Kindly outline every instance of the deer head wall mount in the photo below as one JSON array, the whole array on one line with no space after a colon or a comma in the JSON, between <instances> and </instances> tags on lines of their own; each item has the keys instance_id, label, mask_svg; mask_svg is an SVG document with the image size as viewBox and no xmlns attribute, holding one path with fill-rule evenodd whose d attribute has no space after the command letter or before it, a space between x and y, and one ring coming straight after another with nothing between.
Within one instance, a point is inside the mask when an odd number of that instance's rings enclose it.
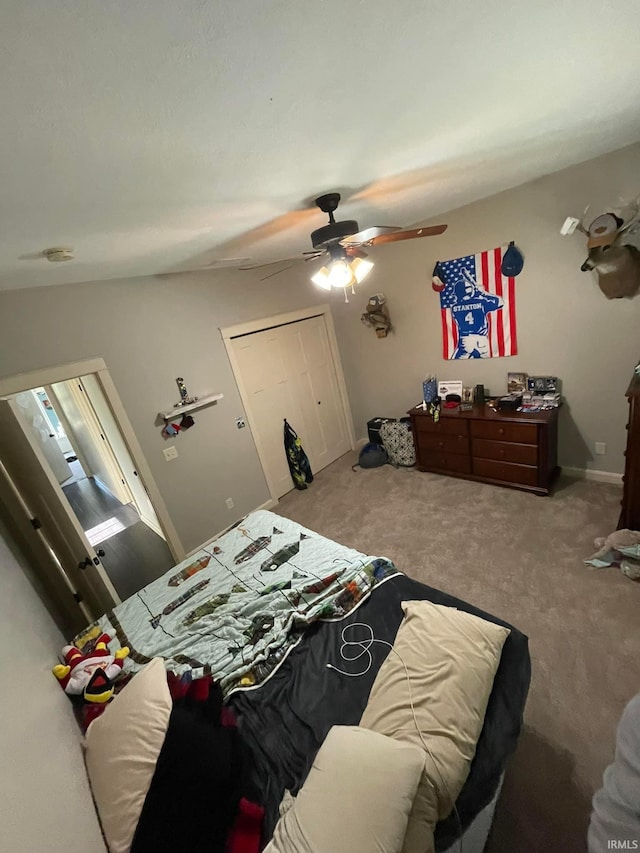
<instances>
[{"instance_id":1,"label":"deer head wall mount","mask_svg":"<svg viewBox=\"0 0 640 853\"><path fill-rule=\"evenodd\" d=\"M634 244L634 238L640 230L639 199L631 203L626 203L622 209L604 213L596 217L587 228L583 221L588 208L583 215L582 221L573 217L568 217L561 229L563 235L572 234L577 230L586 235L588 254L581 267L582 271L596 271L599 287L608 299L627 297L633 297L640 287L640 252Z\"/></svg>"}]
</instances>

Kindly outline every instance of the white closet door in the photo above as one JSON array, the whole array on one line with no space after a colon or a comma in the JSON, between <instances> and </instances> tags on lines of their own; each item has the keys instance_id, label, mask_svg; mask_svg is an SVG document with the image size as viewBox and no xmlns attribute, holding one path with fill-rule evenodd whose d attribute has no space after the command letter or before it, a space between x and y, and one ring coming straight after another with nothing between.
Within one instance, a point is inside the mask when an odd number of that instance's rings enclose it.
<instances>
[{"instance_id":1,"label":"white closet door","mask_svg":"<svg viewBox=\"0 0 640 853\"><path fill-rule=\"evenodd\" d=\"M294 384L303 415L306 441L305 446L314 471L319 471L348 451L350 447L335 370L323 316L282 327L283 337L288 341L287 353L291 355L287 360L287 365Z\"/></svg>"},{"instance_id":2,"label":"white closet door","mask_svg":"<svg viewBox=\"0 0 640 853\"><path fill-rule=\"evenodd\" d=\"M256 442L260 444L262 457L265 461L265 473L270 487L279 498L293 488L283 443L283 429L285 417L298 430L302 441L304 437L300 432L302 416L296 392L287 370L283 352L280 327L236 338L232 343L244 386L250 401L250 414Z\"/></svg>"},{"instance_id":3,"label":"white closet door","mask_svg":"<svg viewBox=\"0 0 640 853\"><path fill-rule=\"evenodd\" d=\"M298 434L315 474L350 449L347 428L325 324L323 317L317 317L234 338L232 342L234 354L249 403L248 412L271 492L279 498L293 488L283 445L283 419L287 419Z\"/></svg>"}]
</instances>

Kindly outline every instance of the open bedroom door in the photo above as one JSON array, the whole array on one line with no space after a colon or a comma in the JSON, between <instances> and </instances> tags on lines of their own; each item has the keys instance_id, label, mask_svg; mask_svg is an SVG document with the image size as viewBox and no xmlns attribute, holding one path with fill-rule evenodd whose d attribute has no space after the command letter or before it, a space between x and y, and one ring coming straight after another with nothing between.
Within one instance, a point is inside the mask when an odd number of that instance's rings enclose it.
<instances>
[{"instance_id":1,"label":"open bedroom door","mask_svg":"<svg viewBox=\"0 0 640 853\"><path fill-rule=\"evenodd\" d=\"M37 442L29 435L15 399L0 399L0 458L14 487L34 516L30 521L35 531L41 527L64 572L80 595L85 606L95 618L119 603L120 599L101 564L99 553L90 544L81 526L71 511L60 486ZM45 567L33 567L44 571Z\"/></svg>"}]
</instances>

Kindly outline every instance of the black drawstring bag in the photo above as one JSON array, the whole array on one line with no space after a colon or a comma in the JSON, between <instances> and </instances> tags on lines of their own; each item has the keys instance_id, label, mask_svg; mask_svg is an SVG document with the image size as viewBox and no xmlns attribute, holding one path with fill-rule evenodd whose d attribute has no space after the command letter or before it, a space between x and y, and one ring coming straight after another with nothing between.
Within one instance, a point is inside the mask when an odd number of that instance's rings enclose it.
<instances>
[{"instance_id":1,"label":"black drawstring bag","mask_svg":"<svg viewBox=\"0 0 640 853\"><path fill-rule=\"evenodd\" d=\"M308 458L302 447L300 440L296 432L288 423L286 419L284 421L284 446L291 475L295 488L301 490L306 489L308 484L312 483L314 479Z\"/></svg>"}]
</instances>

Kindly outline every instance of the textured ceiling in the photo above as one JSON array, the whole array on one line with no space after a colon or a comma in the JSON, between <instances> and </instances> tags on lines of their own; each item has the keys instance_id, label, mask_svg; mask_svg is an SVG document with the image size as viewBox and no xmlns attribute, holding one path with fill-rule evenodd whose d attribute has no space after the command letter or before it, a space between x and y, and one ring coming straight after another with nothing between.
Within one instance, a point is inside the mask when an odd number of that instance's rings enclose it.
<instances>
[{"instance_id":1,"label":"textured ceiling","mask_svg":"<svg viewBox=\"0 0 640 853\"><path fill-rule=\"evenodd\" d=\"M637 0L509 0L358 0L4 0L0 6L0 288L12 288L151 274L201 267L223 258L251 257L254 262L286 257L310 248L308 233L326 222L319 210L304 211L317 193L338 188L343 193L342 218L357 218L361 225L415 223L452 208L640 139L640 23ZM56 265L35 257L43 247L73 245L77 260Z\"/></svg>"}]
</instances>

